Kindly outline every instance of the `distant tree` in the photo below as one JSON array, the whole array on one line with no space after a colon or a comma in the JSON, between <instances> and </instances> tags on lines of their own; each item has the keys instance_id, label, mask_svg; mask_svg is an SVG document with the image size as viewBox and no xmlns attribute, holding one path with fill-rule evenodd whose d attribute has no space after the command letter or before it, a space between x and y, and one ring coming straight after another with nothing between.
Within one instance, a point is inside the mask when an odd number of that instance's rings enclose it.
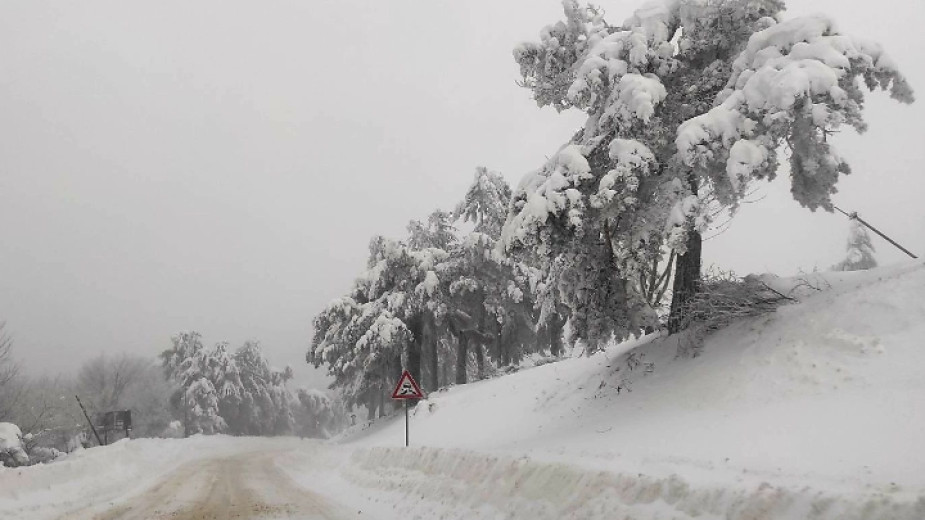
<instances>
[{"instance_id":1,"label":"distant tree","mask_svg":"<svg viewBox=\"0 0 925 520\"><path fill-rule=\"evenodd\" d=\"M429 214L427 221L423 223L413 219L407 226L408 235L407 246L414 250L437 249L447 251L457 239L455 226L453 225L454 215L445 211L438 209Z\"/></svg>"},{"instance_id":2,"label":"distant tree","mask_svg":"<svg viewBox=\"0 0 925 520\"><path fill-rule=\"evenodd\" d=\"M236 374L234 379L224 378L228 383L221 392L223 399L231 399L239 404L238 412L229 424L233 432L254 435L279 435L292 432L295 423L291 407L292 403L286 384L294 376L290 367L281 370L273 369L265 357L261 345L255 341L248 341L235 352L233 359Z\"/></svg>"},{"instance_id":3,"label":"distant tree","mask_svg":"<svg viewBox=\"0 0 925 520\"><path fill-rule=\"evenodd\" d=\"M224 432L249 435L279 435L292 433L295 423L292 408L292 397L285 384L294 376L291 368L275 369L270 366L259 343L255 341L247 341L232 354L226 342L220 342L210 349L203 347L199 333L180 333L173 338L174 347L161 354L166 373L181 386L173 400L188 424L187 433L211 433Z\"/></svg>"},{"instance_id":4,"label":"distant tree","mask_svg":"<svg viewBox=\"0 0 925 520\"><path fill-rule=\"evenodd\" d=\"M124 397L127 390L138 381L143 373L154 364L150 361L140 357L123 354L115 357L100 356L82 364L78 371L77 378L77 389L86 404L100 412L115 410L125 407Z\"/></svg>"},{"instance_id":5,"label":"distant tree","mask_svg":"<svg viewBox=\"0 0 925 520\"><path fill-rule=\"evenodd\" d=\"M834 266L833 269L839 271L850 271L865 270L877 267L877 262L874 256L875 250L870 237L867 231L860 223L857 219L851 218L850 225L849 235L846 248L847 250L847 255L845 259Z\"/></svg>"},{"instance_id":6,"label":"distant tree","mask_svg":"<svg viewBox=\"0 0 925 520\"><path fill-rule=\"evenodd\" d=\"M0 321L0 423L9 419L20 393L19 389L16 385L16 380L18 373L18 366L12 356L13 339L5 332L5 322Z\"/></svg>"},{"instance_id":7,"label":"distant tree","mask_svg":"<svg viewBox=\"0 0 925 520\"><path fill-rule=\"evenodd\" d=\"M330 438L337 428L338 418L337 404L324 392L313 389L300 388L297 392L298 405L296 409L297 432L299 436L313 438Z\"/></svg>"},{"instance_id":8,"label":"distant tree","mask_svg":"<svg viewBox=\"0 0 925 520\"><path fill-rule=\"evenodd\" d=\"M454 212L454 218L474 224L474 231L490 236L496 239L500 236L505 220L512 193L511 188L500 173L489 170L485 167L477 167L474 178L463 199L457 206Z\"/></svg>"},{"instance_id":9,"label":"distant tree","mask_svg":"<svg viewBox=\"0 0 925 520\"><path fill-rule=\"evenodd\" d=\"M77 374L75 390L91 413L100 413L119 410L130 410L133 415L133 428L132 435L136 437L155 436L165 429L170 421L169 399L173 390L154 360L140 356L127 354L121 354L116 356L101 355L82 364Z\"/></svg>"},{"instance_id":10,"label":"distant tree","mask_svg":"<svg viewBox=\"0 0 925 520\"><path fill-rule=\"evenodd\" d=\"M202 344L200 334L196 332L184 332L172 337L173 346L161 354L162 363L168 378L176 382L179 388L173 400L181 410L186 435L198 433L212 434L224 430L227 426L219 411L219 395L210 377L213 368L210 353Z\"/></svg>"},{"instance_id":11,"label":"distant tree","mask_svg":"<svg viewBox=\"0 0 925 520\"><path fill-rule=\"evenodd\" d=\"M31 452L34 447L54 447L62 451L69 451L76 447L72 441L86 429L87 425L74 397L75 382L73 378L61 376L53 377L45 376L21 381L21 396L12 414L12 419L29 438L26 443L26 449Z\"/></svg>"}]
</instances>

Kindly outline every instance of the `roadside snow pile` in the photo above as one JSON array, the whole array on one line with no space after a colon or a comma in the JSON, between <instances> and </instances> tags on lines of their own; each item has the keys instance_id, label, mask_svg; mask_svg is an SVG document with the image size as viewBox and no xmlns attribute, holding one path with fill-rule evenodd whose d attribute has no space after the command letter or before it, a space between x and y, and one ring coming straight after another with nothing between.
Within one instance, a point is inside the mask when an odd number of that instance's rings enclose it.
<instances>
[{"instance_id":1,"label":"roadside snow pile","mask_svg":"<svg viewBox=\"0 0 925 520\"><path fill-rule=\"evenodd\" d=\"M921 520L925 514L925 502L900 504L884 496L843 498L816 491L793 490L764 483L754 488L730 486L694 486L676 474L661 478L638 474L591 471L572 465L534 461L528 458L499 457L439 448L370 448L354 453L352 468L345 471L348 479L367 488L392 491L401 497L400 507L414 518L466 519L497 518L530 520L572 518L591 520L620 518L639 519L756 520L760 519Z\"/></svg>"},{"instance_id":2,"label":"roadside snow pile","mask_svg":"<svg viewBox=\"0 0 925 520\"><path fill-rule=\"evenodd\" d=\"M20 428L13 423L0 422L0 467L22 465L28 463L29 459L23 448L22 441L22 434Z\"/></svg>"},{"instance_id":3,"label":"roadside snow pile","mask_svg":"<svg viewBox=\"0 0 925 520\"><path fill-rule=\"evenodd\" d=\"M797 296L801 303L783 306L773 313L740 321L708 337L699 358L677 358L680 337L648 337L616 346L593 356L566 360L433 394L414 409L411 420L411 444L428 448L382 449L403 444L404 421L398 416L345 439L356 450L347 477L358 484L395 490L402 505L421 511L446 509L447 518L509 517L514 518L614 518L614 513L636 518L849 519L920 520L925 517L925 407L925 378L920 377L925 361L925 265L917 262L863 272L820 273L789 279L761 276L773 289Z\"/></svg>"},{"instance_id":4,"label":"roadside snow pile","mask_svg":"<svg viewBox=\"0 0 925 520\"><path fill-rule=\"evenodd\" d=\"M78 513L92 513L93 506L105 508L122 498L131 496L147 488L184 463L227 453L241 453L243 443L252 443L255 450L263 447L258 439L239 439L223 436L195 436L188 439L148 439L122 440L109 446L78 450L50 464L0 470L0 519L30 519L57 518Z\"/></svg>"}]
</instances>

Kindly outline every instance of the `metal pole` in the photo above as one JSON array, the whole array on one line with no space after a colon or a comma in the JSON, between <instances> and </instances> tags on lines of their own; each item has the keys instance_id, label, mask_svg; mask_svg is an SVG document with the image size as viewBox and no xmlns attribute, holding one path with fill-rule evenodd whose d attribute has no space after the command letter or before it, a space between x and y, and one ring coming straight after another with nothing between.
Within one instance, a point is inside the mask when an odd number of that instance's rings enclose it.
<instances>
[{"instance_id":1,"label":"metal pole","mask_svg":"<svg viewBox=\"0 0 925 520\"><path fill-rule=\"evenodd\" d=\"M917 259L918 257L881 232L858 216L857 212L848 213L833 205L835 209L851 219L855 219L863 225L902 251L913 259Z\"/></svg>"},{"instance_id":2,"label":"metal pole","mask_svg":"<svg viewBox=\"0 0 925 520\"><path fill-rule=\"evenodd\" d=\"M87 412L79 398L76 394L75 397L92 430L100 446L104 446L105 445L102 441L98 433L89 417Z\"/></svg>"},{"instance_id":3,"label":"metal pole","mask_svg":"<svg viewBox=\"0 0 925 520\"><path fill-rule=\"evenodd\" d=\"M405 446L408 447L409 445L409 420L408 403L408 399L403 399L404 404L405 418Z\"/></svg>"}]
</instances>

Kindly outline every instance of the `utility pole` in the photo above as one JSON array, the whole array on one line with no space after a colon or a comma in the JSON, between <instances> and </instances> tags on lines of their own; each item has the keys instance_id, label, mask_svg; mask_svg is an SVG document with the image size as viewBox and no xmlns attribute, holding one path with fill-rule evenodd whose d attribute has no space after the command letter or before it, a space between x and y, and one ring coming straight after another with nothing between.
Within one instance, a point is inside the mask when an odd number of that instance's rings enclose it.
<instances>
[{"instance_id":1,"label":"utility pole","mask_svg":"<svg viewBox=\"0 0 925 520\"><path fill-rule=\"evenodd\" d=\"M76 394L75 397L94 435L100 446L104 446L105 445L101 439L90 418L84 406Z\"/></svg>"},{"instance_id":2,"label":"utility pole","mask_svg":"<svg viewBox=\"0 0 925 520\"><path fill-rule=\"evenodd\" d=\"M893 245L912 258L917 259L918 257L902 246L887 236L865 221L855 212L848 213L833 205L834 209L835 209L849 218L849 219L856 220L863 225Z\"/></svg>"}]
</instances>

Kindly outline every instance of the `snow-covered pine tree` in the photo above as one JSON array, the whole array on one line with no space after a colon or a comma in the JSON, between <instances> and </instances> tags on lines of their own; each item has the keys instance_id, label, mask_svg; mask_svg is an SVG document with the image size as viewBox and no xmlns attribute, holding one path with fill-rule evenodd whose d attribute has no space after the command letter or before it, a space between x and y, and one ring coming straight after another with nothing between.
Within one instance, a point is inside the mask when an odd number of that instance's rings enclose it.
<instances>
[{"instance_id":1,"label":"snow-covered pine tree","mask_svg":"<svg viewBox=\"0 0 925 520\"><path fill-rule=\"evenodd\" d=\"M323 392L315 389L300 388L297 392L298 405L297 422L297 433L303 437L328 439L335 431L337 419L336 415L335 404L331 398Z\"/></svg>"},{"instance_id":2,"label":"snow-covered pine tree","mask_svg":"<svg viewBox=\"0 0 925 520\"><path fill-rule=\"evenodd\" d=\"M212 382L219 400L219 411L221 416L225 421L230 433L240 434L245 432L239 421L240 407L244 390L237 364L233 356L229 351L229 346L227 342L219 342L213 348L210 356L208 371L209 377Z\"/></svg>"},{"instance_id":3,"label":"snow-covered pine tree","mask_svg":"<svg viewBox=\"0 0 925 520\"><path fill-rule=\"evenodd\" d=\"M535 256L523 263L525 275L535 297L534 306L536 310L536 336L538 343L548 350L551 355L558 356L562 353L563 343L563 332L570 312L559 289L559 281L563 263L561 256L545 262Z\"/></svg>"},{"instance_id":4,"label":"snow-covered pine tree","mask_svg":"<svg viewBox=\"0 0 925 520\"><path fill-rule=\"evenodd\" d=\"M839 271L852 271L872 269L878 265L874 255L875 250L870 237L867 231L855 217L850 220L850 226L848 239L846 247L847 255L845 259L834 266L833 269Z\"/></svg>"},{"instance_id":5,"label":"snow-covered pine tree","mask_svg":"<svg viewBox=\"0 0 925 520\"><path fill-rule=\"evenodd\" d=\"M203 346L200 334L196 332L184 332L172 337L173 347L161 353L162 363L168 378L176 382L180 386L175 400L182 411L186 434L203 433L209 434L223 431L227 426L219 411L219 396L211 378L216 365L211 356L212 353Z\"/></svg>"},{"instance_id":6,"label":"snow-covered pine tree","mask_svg":"<svg viewBox=\"0 0 925 520\"><path fill-rule=\"evenodd\" d=\"M465 367L469 351L475 354L478 378L485 376L485 354L498 365L506 366L519 362L523 354L535 346L533 306L534 301L525 266L513 258L504 256L497 246L510 202L511 189L500 173L491 171L484 167L477 167L471 186L453 213L457 218L473 224L473 230L451 249L444 276L448 281L449 307L451 311L448 330L457 338L456 383L464 383L467 379Z\"/></svg>"},{"instance_id":7,"label":"snow-covered pine tree","mask_svg":"<svg viewBox=\"0 0 925 520\"><path fill-rule=\"evenodd\" d=\"M184 394L184 402L189 408L188 420L189 424L189 434L199 433L210 434L218 433L226 429L227 425L220 415L218 394L213 384L207 377L202 376L194 379Z\"/></svg>"},{"instance_id":8,"label":"snow-covered pine tree","mask_svg":"<svg viewBox=\"0 0 925 520\"><path fill-rule=\"evenodd\" d=\"M412 220L407 227L408 235L407 246L414 250L439 249L446 251L450 249L457 239L456 230L453 224L454 217L451 213L438 209L429 214L426 222Z\"/></svg>"},{"instance_id":9,"label":"snow-covered pine tree","mask_svg":"<svg viewBox=\"0 0 925 520\"><path fill-rule=\"evenodd\" d=\"M423 349L434 349L435 342L424 341L427 317L431 311L431 304L441 285L437 271L448 255L443 249L429 247L414 249L401 242L375 236L371 241L368 268L358 278L349 294L332 302L314 321L314 334L307 360L317 366L325 362L335 380L332 386L341 389L348 405L365 404L371 415L382 408L387 387L398 378L404 365L418 380L429 381L421 378Z\"/></svg>"},{"instance_id":10,"label":"snow-covered pine tree","mask_svg":"<svg viewBox=\"0 0 925 520\"><path fill-rule=\"evenodd\" d=\"M499 172L491 171L484 167L477 167L474 178L463 199L456 207L453 216L466 222L471 222L474 226L474 231L485 234L497 240L501 233L505 220L512 193L510 186Z\"/></svg>"},{"instance_id":11,"label":"snow-covered pine tree","mask_svg":"<svg viewBox=\"0 0 925 520\"><path fill-rule=\"evenodd\" d=\"M354 294L332 300L313 320L314 331L311 346L306 355L306 361L316 367L326 364L328 368L328 373L334 380L330 387L339 389L343 394L347 406L364 405L370 402L369 389L360 386L362 363L365 353L358 350L356 344L365 332L361 322L365 303L356 301L355 296L361 296L354 291Z\"/></svg>"},{"instance_id":12,"label":"snow-covered pine tree","mask_svg":"<svg viewBox=\"0 0 925 520\"><path fill-rule=\"evenodd\" d=\"M647 4L619 26L608 24L599 9L564 0L565 20L542 29L539 42L522 43L513 52L527 86L540 106L583 110L588 116L584 127L539 170L525 177L515 192L503 235L506 248L513 251L538 251L548 263L562 262L558 285L575 333L593 350L613 336L624 338L656 323L657 315L646 290L654 266L676 254L672 311L677 316L697 286L700 273L700 231L710 223L701 200L709 199L734 209L744 194L748 181L773 178L778 168L778 149L789 149L794 198L806 207L830 209L838 175L849 171L846 163L833 150L826 136L845 123L863 132L861 81L870 89L889 90L894 100L912 102L912 90L879 46L840 33L832 21L821 15L782 21L782 0L657 0Z\"/></svg>"},{"instance_id":13,"label":"snow-covered pine tree","mask_svg":"<svg viewBox=\"0 0 925 520\"><path fill-rule=\"evenodd\" d=\"M292 369L278 370L271 368L258 341L246 341L234 354L234 361L240 382L240 393L238 411L235 417L235 428L240 433L255 435L278 435L292 431L294 424L291 407L291 399L285 384L292 376Z\"/></svg>"},{"instance_id":14,"label":"snow-covered pine tree","mask_svg":"<svg viewBox=\"0 0 925 520\"><path fill-rule=\"evenodd\" d=\"M420 366L420 381L425 390L432 391L439 387L440 359L448 360L450 352L439 338L446 330L446 285L440 272L445 268L444 262L458 245L458 231L454 225L457 218L455 214L438 209L429 214L426 226L418 221L411 221L407 227L408 237L405 243L410 250L423 252L440 251L441 259L433 265L424 290L414 292L413 311L405 322L413 336L412 351L416 353L405 360L411 362L411 366Z\"/></svg>"}]
</instances>

